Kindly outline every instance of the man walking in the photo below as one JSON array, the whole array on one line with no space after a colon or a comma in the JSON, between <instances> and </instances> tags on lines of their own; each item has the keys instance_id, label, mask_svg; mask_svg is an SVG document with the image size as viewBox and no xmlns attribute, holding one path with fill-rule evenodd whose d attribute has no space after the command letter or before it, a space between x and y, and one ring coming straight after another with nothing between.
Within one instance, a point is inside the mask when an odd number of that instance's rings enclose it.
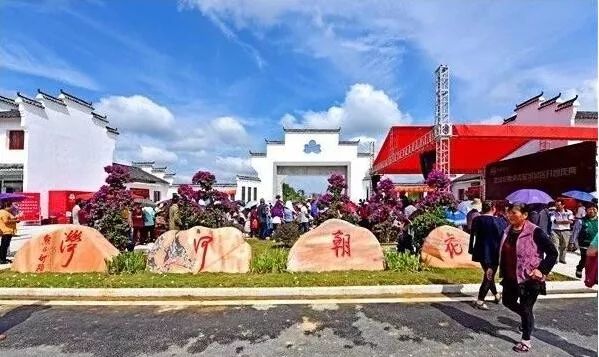
<instances>
[{"instance_id":1,"label":"man walking","mask_svg":"<svg viewBox=\"0 0 599 357\"><path fill-rule=\"evenodd\" d=\"M569 241L571 230L571 226L574 220L573 212L565 208L563 200L559 199L556 202L556 210L554 214L552 229L552 239L559 253L559 262L565 264L566 264L566 251Z\"/></svg>"}]
</instances>

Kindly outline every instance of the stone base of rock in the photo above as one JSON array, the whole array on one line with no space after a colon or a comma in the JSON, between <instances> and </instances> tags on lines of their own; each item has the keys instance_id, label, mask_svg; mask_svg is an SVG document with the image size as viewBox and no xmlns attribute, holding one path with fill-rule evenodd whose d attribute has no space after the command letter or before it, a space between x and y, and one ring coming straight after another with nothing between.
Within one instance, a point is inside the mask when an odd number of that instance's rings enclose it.
<instances>
[{"instance_id":1,"label":"stone base of rock","mask_svg":"<svg viewBox=\"0 0 599 357\"><path fill-rule=\"evenodd\" d=\"M377 271L384 270L384 256L382 247L374 235L369 230L338 219L331 219L312 230L302 235L290 250L288 258L287 270L291 272L317 272L358 270Z\"/></svg>"},{"instance_id":2,"label":"stone base of rock","mask_svg":"<svg viewBox=\"0 0 599 357\"><path fill-rule=\"evenodd\" d=\"M190 273L211 272L244 273L250 272L251 246L244 240L242 232L235 228L229 227L214 229L199 226L183 231L167 231L157 239L153 248L148 251L148 268L151 272L164 273Z\"/></svg>"},{"instance_id":3,"label":"stone base of rock","mask_svg":"<svg viewBox=\"0 0 599 357\"><path fill-rule=\"evenodd\" d=\"M14 258L11 270L19 272L36 272L40 273L47 272L72 273L87 272L106 272L106 260L118 255L119 251L98 231L90 227L77 225L54 225L51 230L46 231L36 234L19 249Z\"/></svg>"},{"instance_id":4,"label":"stone base of rock","mask_svg":"<svg viewBox=\"0 0 599 357\"><path fill-rule=\"evenodd\" d=\"M457 228L449 226L442 226L435 229L428 235L423 244L421 252L421 259L424 264L431 267L444 268L480 268L479 263L472 261L472 256L468 253L469 239L469 235L465 232Z\"/></svg>"}]
</instances>

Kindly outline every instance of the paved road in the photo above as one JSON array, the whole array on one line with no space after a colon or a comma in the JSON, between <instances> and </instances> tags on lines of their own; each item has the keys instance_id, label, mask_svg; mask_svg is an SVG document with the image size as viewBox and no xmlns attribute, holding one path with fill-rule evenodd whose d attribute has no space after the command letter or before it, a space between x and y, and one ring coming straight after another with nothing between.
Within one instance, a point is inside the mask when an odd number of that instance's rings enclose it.
<instances>
[{"instance_id":1,"label":"paved road","mask_svg":"<svg viewBox=\"0 0 599 357\"><path fill-rule=\"evenodd\" d=\"M404 356L458 355L487 356L514 355L510 349L518 337L516 316L500 306L492 305L489 312L475 310L465 302L435 303L343 305L300 305L221 307L178 307L174 306L152 307L68 306L0 306L0 328L7 329L8 338L0 343L0 356L183 356L192 355L215 356ZM597 298L578 299L541 300L536 308L537 327L532 356L597 356Z\"/></svg>"}]
</instances>

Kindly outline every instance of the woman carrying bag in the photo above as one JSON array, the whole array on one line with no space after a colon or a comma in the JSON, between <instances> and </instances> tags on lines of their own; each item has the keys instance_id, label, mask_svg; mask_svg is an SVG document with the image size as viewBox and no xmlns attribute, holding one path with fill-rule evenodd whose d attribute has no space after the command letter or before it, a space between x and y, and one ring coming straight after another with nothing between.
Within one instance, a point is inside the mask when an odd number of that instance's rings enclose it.
<instances>
[{"instance_id":1,"label":"woman carrying bag","mask_svg":"<svg viewBox=\"0 0 599 357\"><path fill-rule=\"evenodd\" d=\"M528 208L525 204L516 203L509 205L508 218L510 225L505 229L500 247L499 265L503 288L502 298L505 306L519 315L521 319L522 340L513 347L514 351L520 353L530 352L531 347L531 336L534 326L533 308L539 294L546 294L545 279L557 261L558 255L557 249L545 232L540 228L527 220L528 216ZM493 273L493 269L488 269L487 274L490 279Z\"/></svg>"}]
</instances>

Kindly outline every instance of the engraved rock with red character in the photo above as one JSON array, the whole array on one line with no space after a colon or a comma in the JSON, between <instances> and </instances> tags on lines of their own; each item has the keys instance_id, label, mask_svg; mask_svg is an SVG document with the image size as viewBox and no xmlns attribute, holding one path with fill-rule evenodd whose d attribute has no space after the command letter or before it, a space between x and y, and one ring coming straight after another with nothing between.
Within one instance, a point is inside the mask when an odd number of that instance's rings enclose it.
<instances>
[{"instance_id":1,"label":"engraved rock with red character","mask_svg":"<svg viewBox=\"0 0 599 357\"><path fill-rule=\"evenodd\" d=\"M65 224L49 226L42 232L35 235L29 240L17 251L12 264L12 270L19 272L35 272L39 273L50 272L70 273L83 272L106 272L106 259L110 260L120 252L98 231L86 226Z\"/></svg>"},{"instance_id":2,"label":"engraved rock with red character","mask_svg":"<svg viewBox=\"0 0 599 357\"><path fill-rule=\"evenodd\" d=\"M479 263L472 261L472 256L468 253L469 241L469 235L465 232L457 228L449 226L442 226L431 231L423 243L421 254L421 259L425 265L440 268L480 268Z\"/></svg>"},{"instance_id":3,"label":"engraved rock with red character","mask_svg":"<svg viewBox=\"0 0 599 357\"><path fill-rule=\"evenodd\" d=\"M383 250L377 239L369 230L338 219L329 219L314 229L302 235L290 250L288 258L287 270L293 272L317 272L358 270L375 271L384 270L384 259Z\"/></svg>"},{"instance_id":4,"label":"engraved rock with red character","mask_svg":"<svg viewBox=\"0 0 599 357\"><path fill-rule=\"evenodd\" d=\"M246 273L250 270L251 248L245 240L241 231L232 227L226 227L214 229L198 226L187 230L166 232L157 239L154 246L148 253L148 268L151 272L164 273L190 273L211 272Z\"/></svg>"}]
</instances>

